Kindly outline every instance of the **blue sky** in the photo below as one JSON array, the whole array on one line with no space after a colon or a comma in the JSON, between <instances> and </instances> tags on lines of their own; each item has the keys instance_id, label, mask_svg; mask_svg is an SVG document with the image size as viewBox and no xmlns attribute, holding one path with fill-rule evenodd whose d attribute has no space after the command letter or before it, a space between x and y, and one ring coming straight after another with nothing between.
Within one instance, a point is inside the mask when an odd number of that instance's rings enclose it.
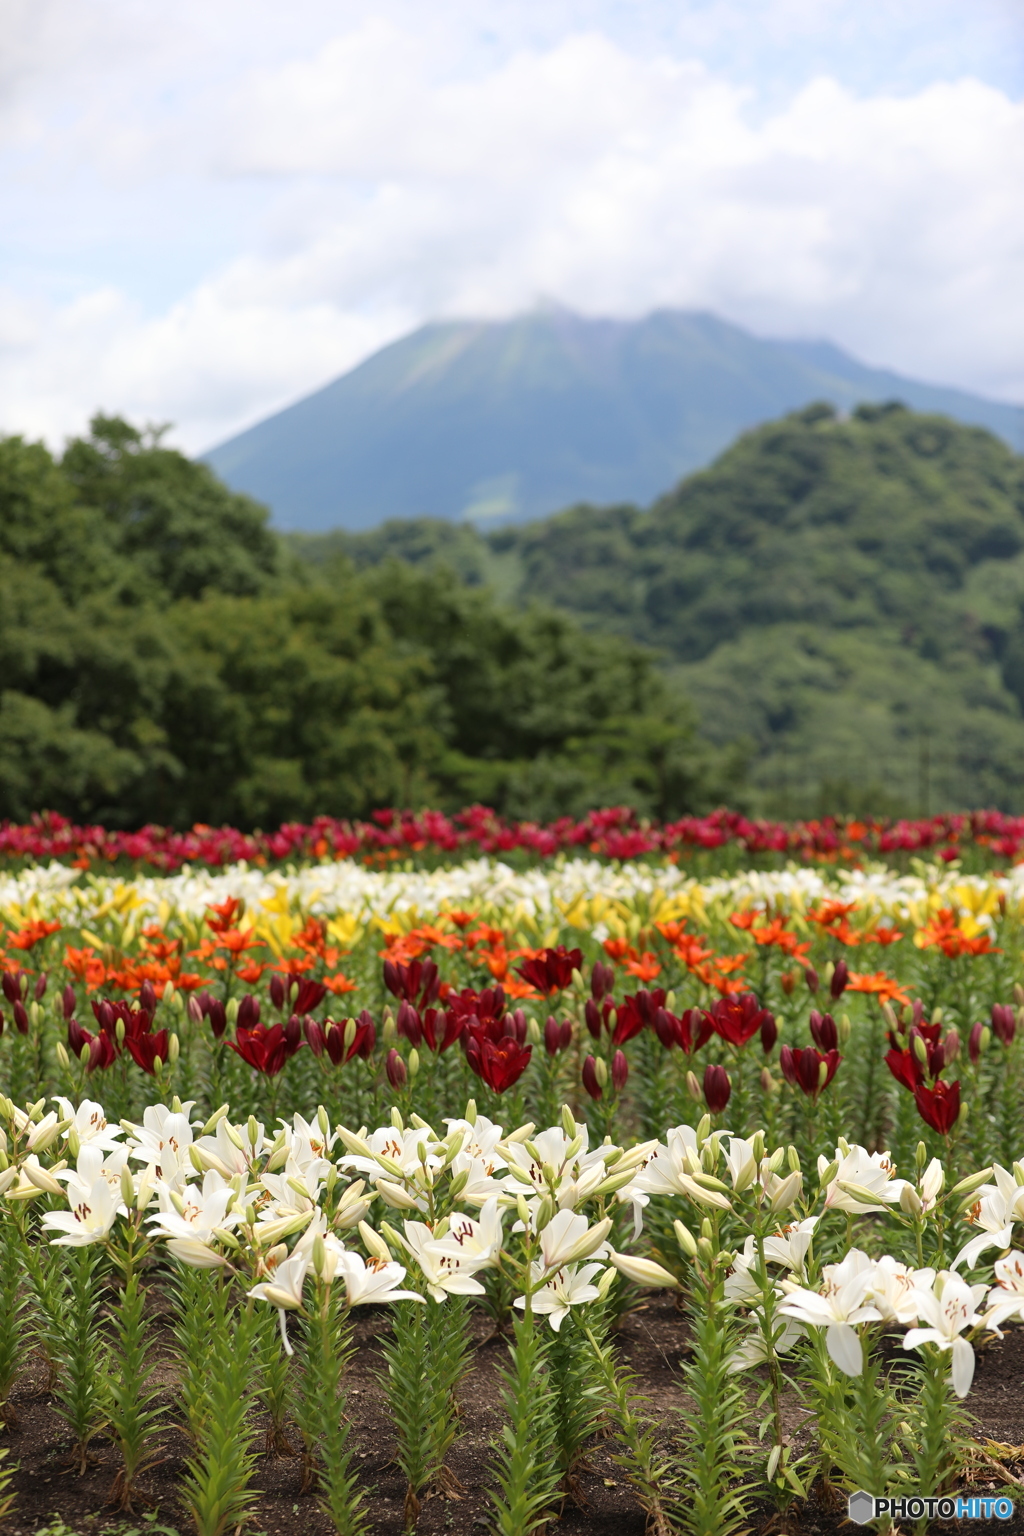
<instances>
[{"instance_id":1,"label":"blue sky","mask_svg":"<svg viewBox=\"0 0 1024 1536\"><path fill-rule=\"evenodd\" d=\"M1018 0L643 0L434 0L381 0L372 6L344 0L50 0L0 0L0 428L61 440L98 408L175 424L175 439L197 451L315 387L426 318L456 314L505 315L548 297L592 313L638 314L661 303L711 309L762 334L828 336L872 363L1024 402L1024 10Z\"/></svg>"}]
</instances>

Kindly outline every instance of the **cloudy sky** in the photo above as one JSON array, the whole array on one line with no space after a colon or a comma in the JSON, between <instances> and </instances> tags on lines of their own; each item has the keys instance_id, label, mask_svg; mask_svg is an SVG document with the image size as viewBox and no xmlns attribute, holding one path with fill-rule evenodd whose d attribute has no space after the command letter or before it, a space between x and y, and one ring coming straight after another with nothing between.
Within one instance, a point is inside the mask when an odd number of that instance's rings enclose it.
<instances>
[{"instance_id":1,"label":"cloudy sky","mask_svg":"<svg viewBox=\"0 0 1024 1536\"><path fill-rule=\"evenodd\" d=\"M505 315L551 298L592 314L636 315L658 305L707 308L765 335L828 336L870 362L1024 403L1024 4L1015 0L374 0L0 0L0 429L61 441L98 408L175 425L173 440L198 451L316 387L423 320L448 315Z\"/></svg>"}]
</instances>

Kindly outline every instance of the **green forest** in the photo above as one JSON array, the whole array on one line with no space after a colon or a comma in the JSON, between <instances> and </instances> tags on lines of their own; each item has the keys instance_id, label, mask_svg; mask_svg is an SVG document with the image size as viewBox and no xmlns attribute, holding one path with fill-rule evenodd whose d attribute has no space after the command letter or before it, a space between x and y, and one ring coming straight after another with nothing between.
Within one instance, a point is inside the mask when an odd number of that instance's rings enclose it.
<instances>
[{"instance_id":1,"label":"green forest","mask_svg":"<svg viewBox=\"0 0 1024 1536\"><path fill-rule=\"evenodd\" d=\"M1024 810L1024 460L986 431L892 405L860 407L844 420L822 403L743 435L711 468L687 479L649 509L580 506L538 523L480 534L473 527L425 522L395 523L365 535L294 539L293 548L308 562L343 552L362 569L396 556L420 569L453 569L467 582L488 585L507 602L541 601L575 617L593 633L626 637L658 650L668 682L696 708L702 736L717 755L731 752L745 759L744 805L778 814L812 814L836 810L910 813L986 804Z\"/></svg>"},{"instance_id":2,"label":"green forest","mask_svg":"<svg viewBox=\"0 0 1024 1536\"><path fill-rule=\"evenodd\" d=\"M1024 461L987 432L893 406L863 406L845 420L822 404L746 434L709 469L688 479L650 508L580 506L533 524L480 532L468 523L396 522L364 535L277 536L263 507L227 489L209 469L117 418L100 417L60 455L14 436L0 440L0 817L22 820L42 807L109 824L227 822L247 828L322 813L360 816L384 804L457 806L480 799L513 816L547 818L623 801L660 818L725 802L779 815L834 811L925 812L972 804L1024 810Z\"/></svg>"},{"instance_id":3,"label":"green forest","mask_svg":"<svg viewBox=\"0 0 1024 1536\"><path fill-rule=\"evenodd\" d=\"M510 608L487 590L394 560L364 570L340 553L311 566L269 530L267 510L225 488L209 470L121 420L96 417L88 438L72 441L60 457L13 436L0 441L0 817L22 820L43 807L108 825L230 823L249 828L317 814L362 815L385 804L455 806L482 799L513 815L546 817L624 801L662 817L729 793L728 764L698 739L692 710L659 669L654 653L620 636L595 636L551 607Z\"/></svg>"}]
</instances>

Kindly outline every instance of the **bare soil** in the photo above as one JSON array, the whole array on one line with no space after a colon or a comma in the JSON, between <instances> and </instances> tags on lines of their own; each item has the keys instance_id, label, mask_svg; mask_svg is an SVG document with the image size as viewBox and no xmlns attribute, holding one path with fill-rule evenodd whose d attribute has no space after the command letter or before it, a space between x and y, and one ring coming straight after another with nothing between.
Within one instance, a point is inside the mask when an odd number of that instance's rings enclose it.
<instances>
[{"instance_id":1,"label":"bare soil","mask_svg":"<svg viewBox=\"0 0 1024 1536\"><path fill-rule=\"evenodd\" d=\"M29 1536L59 1520L78 1536L191 1530L189 1518L179 1502L178 1490L188 1448L183 1433L171 1428L164 1437L163 1459L144 1479L150 1507L129 1519L116 1515L108 1503L117 1457L111 1444L97 1438L93 1463L82 1478L67 1467L68 1436L47 1398L41 1366L33 1364L16 1388L13 1401L20 1423L3 1438L17 1464L15 1509L2 1529L5 1536ZM483 1536L490 1530L489 1503L491 1448L501 1423L497 1371L508 1359L504 1340L486 1336L487 1322L482 1316L473 1367L460 1392L463 1432L448 1460L458 1486L425 1500L418 1524L419 1536ZM978 1443L995 1442L973 1471L972 1493L1010 1489L1019 1497L1012 1521L978 1521L959 1527L968 1536L1024 1536L1024 1329L1012 1330L980 1354L969 1406L978 1422ZM387 1325L386 1313L368 1309L359 1322L358 1348L348 1375L348 1405L374 1536L401 1536L405 1485L393 1460L394 1444L382 1391L375 1378L381 1367L380 1338ZM689 1410L677 1369L686 1347L684 1322L669 1296L657 1295L623 1321L617 1342L625 1362L638 1375L660 1433L669 1445L679 1414ZM645 1536L645 1517L621 1469L615 1464L613 1440L596 1438L579 1478L578 1502L567 1500L548 1536ZM331 1528L310 1496L300 1494L300 1459L267 1454L260 1459L256 1482L259 1492L248 1530L268 1536L330 1536ZM791 1508L783 1517L765 1507L754 1510L749 1528L766 1536L829 1536L856 1531L845 1519L845 1507L827 1510L814 1495L803 1508ZM788 1417L798 1446L812 1431L793 1406ZM168 1375L167 1403L173 1412L174 1383Z\"/></svg>"}]
</instances>

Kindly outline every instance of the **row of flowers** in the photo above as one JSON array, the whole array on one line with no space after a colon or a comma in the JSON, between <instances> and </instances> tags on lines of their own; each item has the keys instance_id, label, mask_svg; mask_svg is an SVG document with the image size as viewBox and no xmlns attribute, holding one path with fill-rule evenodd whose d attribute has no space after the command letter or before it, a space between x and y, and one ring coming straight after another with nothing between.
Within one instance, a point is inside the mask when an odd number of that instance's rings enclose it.
<instances>
[{"instance_id":1,"label":"row of flowers","mask_svg":"<svg viewBox=\"0 0 1024 1536\"><path fill-rule=\"evenodd\" d=\"M470 1367L467 1305L484 1304L512 1333L506 1410L512 1425L555 1424L573 1408L560 1389L594 1399L573 1440L510 1441L495 1463L497 1528L522 1531L521 1497L545 1518L567 1488L601 1413L612 1416L629 1476L654 1523L666 1530L670 1483L608 1344L608 1329L629 1301L621 1283L683 1291L696 1344L686 1387L698 1400L697 1433L721 1448L715 1478L750 1484L749 1458L758 1460L757 1491L781 1504L804 1496L818 1475L885 1492L895 1485L938 1496L955 1486L966 1466L957 1405L974 1379L974 1343L1024 1319L1024 1255L1012 1243L1024 1215L1024 1164L985 1166L954 1181L921 1144L904 1177L887 1151L871 1153L842 1139L807 1168L795 1148L713 1129L709 1117L631 1146L596 1142L566 1107L554 1126L506 1129L469 1106L440 1131L413 1113L368 1130L334 1124L322 1106L311 1118L234 1122L226 1105L200 1123L190 1102L149 1105L139 1120L113 1124L96 1101L58 1098L54 1110L0 1100L1 1243L19 1262L0 1262L0 1359L18 1361L9 1336L21 1329L25 1273L43 1310L55 1304L33 1244L84 1254L61 1306L96 1306L96 1271L87 1253L102 1250L125 1297L111 1345L124 1393L147 1391L146 1348L130 1332L158 1250L206 1281L182 1283L177 1292L182 1337L191 1340L217 1305L237 1346L256 1302L276 1311L284 1360L302 1354L297 1414L312 1477L338 1530L360 1530L359 1499L336 1394L321 1423L325 1369L343 1375L352 1307L398 1302L388 1357L410 1526L458 1428L449 1387L438 1402L436 1381L456 1358L458 1376ZM768 1372L771 1404L758 1449L727 1427L738 1403L736 1377L753 1366ZM165 1426L155 1421L142 1448L127 1416L106 1406L124 1460L118 1496L129 1507ZM819 1418L816 1448L798 1457L784 1422L781 1391L797 1382ZM410 1402L430 1399L447 1428L428 1455L401 1440ZM734 1485L707 1514L708 1535L738 1528L745 1500ZM83 1457L97 1417L81 1414L81 1381L60 1400ZM235 1392L244 1370L235 1350L192 1363ZM882 1369L882 1336L894 1333L918 1362L910 1376ZM288 1393L262 1399L285 1437ZM188 1376L186 1400L202 1423L202 1390ZM198 1494L193 1508L200 1531L213 1529ZM92 1371L87 1349L63 1369ZM197 1437L196 1466L211 1454ZM0 1390L9 1407L13 1369ZM996 1249L995 1271L978 1269Z\"/></svg>"},{"instance_id":2,"label":"row of flowers","mask_svg":"<svg viewBox=\"0 0 1024 1536\"><path fill-rule=\"evenodd\" d=\"M1024 847L1024 819L991 810L918 819L828 817L813 821L788 823L754 819L723 808L703 817L689 816L661 825L639 820L628 806L593 811L579 820L567 816L547 825L507 821L490 808L476 804L452 816L436 811L380 810L368 822L319 817L309 824L289 823L269 833L197 825L185 832L152 825L133 832L74 824L54 813L43 813L27 825L0 824L0 861L66 860L83 869L125 861L173 871L187 864L214 868L242 861L263 864L299 859L360 858L372 863L400 857L522 853L543 859L584 850L613 860L665 854L683 860L694 853L735 849L747 855L777 855L857 863L868 853L891 855L936 850L951 859L967 846L989 859L1014 860Z\"/></svg>"}]
</instances>

